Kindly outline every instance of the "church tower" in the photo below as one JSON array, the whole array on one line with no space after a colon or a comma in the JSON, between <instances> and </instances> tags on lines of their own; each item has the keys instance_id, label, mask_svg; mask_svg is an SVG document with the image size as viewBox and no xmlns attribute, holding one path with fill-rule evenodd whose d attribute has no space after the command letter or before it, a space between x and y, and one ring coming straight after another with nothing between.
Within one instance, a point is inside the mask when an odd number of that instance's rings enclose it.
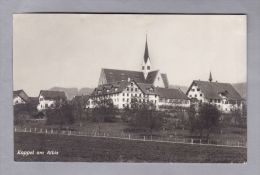
<instances>
[{"instance_id":1,"label":"church tower","mask_svg":"<svg viewBox=\"0 0 260 175\"><path fill-rule=\"evenodd\" d=\"M213 78L212 77L211 71L209 77L209 82L212 82Z\"/></svg>"},{"instance_id":2,"label":"church tower","mask_svg":"<svg viewBox=\"0 0 260 175\"><path fill-rule=\"evenodd\" d=\"M147 35L146 37L145 49L144 56L142 66L142 71L144 75L145 79L146 79L148 74L151 70L151 61L149 55L147 40Z\"/></svg>"}]
</instances>

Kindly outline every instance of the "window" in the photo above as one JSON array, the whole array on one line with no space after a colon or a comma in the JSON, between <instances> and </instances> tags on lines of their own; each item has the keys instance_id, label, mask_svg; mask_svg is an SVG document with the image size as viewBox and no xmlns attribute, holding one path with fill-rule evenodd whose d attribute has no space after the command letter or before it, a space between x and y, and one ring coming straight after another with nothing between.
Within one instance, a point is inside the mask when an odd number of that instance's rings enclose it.
<instances>
[{"instance_id":1,"label":"window","mask_svg":"<svg viewBox=\"0 0 260 175\"><path fill-rule=\"evenodd\" d=\"M147 70L150 70L150 66L147 66Z\"/></svg>"},{"instance_id":2,"label":"window","mask_svg":"<svg viewBox=\"0 0 260 175\"><path fill-rule=\"evenodd\" d=\"M197 96L197 94L195 94L195 99Z\"/></svg>"},{"instance_id":3,"label":"window","mask_svg":"<svg viewBox=\"0 0 260 175\"><path fill-rule=\"evenodd\" d=\"M142 66L142 70L144 70L144 66Z\"/></svg>"},{"instance_id":4,"label":"window","mask_svg":"<svg viewBox=\"0 0 260 175\"><path fill-rule=\"evenodd\" d=\"M198 89L197 87L197 91L200 91L199 87Z\"/></svg>"},{"instance_id":5,"label":"window","mask_svg":"<svg viewBox=\"0 0 260 175\"><path fill-rule=\"evenodd\" d=\"M129 102L129 99L127 99L127 102Z\"/></svg>"},{"instance_id":6,"label":"window","mask_svg":"<svg viewBox=\"0 0 260 175\"><path fill-rule=\"evenodd\" d=\"M131 87L132 86L135 84L131 83Z\"/></svg>"},{"instance_id":7,"label":"window","mask_svg":"<svg viewBox=\"0 0 260 175\"><path fill-rule=\"evenodd\" d=\"M160 77L158 77L158 82L160 79Z\"/></svg>"},{"instance_id":8,"label":"window","mask_svg":"<svg viewBox=\"0 0 260 175\"><path fill-rule=\"evenodd\" d=\"M199 95L202 97L202 94Z\"/></svg>"},{"instance_id":9,"label":"window","mask_svg":"<svg viewBox=\"0 0 260 175\"><path fill-rule=\"evenodd\" d=\"M125 96L124 92L122 95Z\"/></svg>"},{"instance_id":10,"label":"window","mask_svg":"<svg viewBox=\"0 0 260 175\"><path fill-rule=\"evenodd\" d=\"M123 107L125 107L125 104L123 104Z\"/></svg>"},{"instance_id":11,"label":"window","mask_svg":"<svg viewBox=\"0 0 260 175\"><path fill-rule=\"evenodd\" d=\"M137 92L137 88L135 88L136 93Z\"/></svg>"},{"instance_id":12,"label":"window","mask_svg":"<svg viewBox=\"0 0 260 175\"><path fill-rule=\"evenodd\" d=\"M195 90L196 89L192 89L193 93Z\"/></svg>"},{"instance_id":13,"label":"window","mask_svg":"<svg viewBox=\"0 0 260 175\"><path fill-rule=\"evenodd\" d=\"M48 104L45 104L45 108L49 107L48 106Z\"/></svg>"},{"instance_id":14,"label":"window","mask_svg":"<svg viewBox=\"0 0 260 175\"><path fill-rule=\"evenodd\" d=\"M192 97L192 95L188 95L191 97Z\"/></svg>"},{"instance_id":15,"label":"window","mask_svg":"<svg viewBox=\"0 0 260 175\"><path fill-rule=\"evenodd\" d=\"M139 94L139 97L141 97L141 94Z\"/></svg>"},{"instance_id":16,"label":"window","mask_svg":"<svg viewBox=\"0 0 260 175\"><path fill-rule=\"evenodd\" d=\"M129 96L128 92L127 95L128 96Z\"/></svg>"},{"instance_id":17,"label":"window","mask_svg":"<svg viewBox=\"0 0 260 175\"><path fill-rule=\"evenodd\" d=\"M137 97L137 94L135 94L135 97Z\"/></svg>"},{"instance_id":18,"label":"window","mask_svg":"<svg viewBox=\"0 0 260 175\"><path fill-rule=\"evenodd\" d=\"M133 88L131 88L131 91L133 91Z\"/></svg>"},{"instance_id":19,"label":"window","mask_svg":"<svg viewBox=\"0 0 260 175\"><path fill-rule=\"evenodd\" d=\"M210 99L210 102L212 102L212 99Z\"/></svg>"},{"instance_id":20,"label":"window","mask_svg":"<svg viewBox=\"0 0 260 175\"><path fill-rule=\"evenodd\" d=\"M122 101L124 102L125 100L123 97Z\"/></svg>"},{"instance_id":21,"label":"window","mask_svg":"<svg viewBox=\"0 0 260 175\"><path fill-rule=\"evenodd\" d=\"M41 101L44 99L41 97L40 100Z\"/></svg>"},{"instance_id":22,"label":"window","mask_svg":"<svg viewBox=\"0 0 260 175\"><path fill-rule=\"evenodd\" d=\"M129 91L129 88L127 86L127 91Z\"/></svg>"}]
</instances>

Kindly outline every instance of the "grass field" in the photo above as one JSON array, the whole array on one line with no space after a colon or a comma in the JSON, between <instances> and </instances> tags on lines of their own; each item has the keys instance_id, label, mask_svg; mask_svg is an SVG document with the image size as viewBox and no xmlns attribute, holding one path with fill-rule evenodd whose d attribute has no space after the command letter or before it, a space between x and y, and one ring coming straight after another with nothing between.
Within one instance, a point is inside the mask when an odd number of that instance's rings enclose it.
<instances>
[{"instance_id":1,"label":"grass field","mask_svg":"<svg viewBox=\"0 0 260 175\"><path fill-rule=\"evenodd\" d=\"M57 135L51 135L27 133L14 133L14 157L15 161L50 161L91 162L187 162L200 163L204 162L211 163L215 162L222 163L227 163L231 162L236 163L242 163L247 161L247 153L245 148L234 148L210 146L163 143L149 142L124 140L103 138L84 137ZM30 151L35 150L34 155L24 156L16 154L20 151ZM47 151L57 151L59 155L46 155ZM46 153L43 155L36 155L36 151L42 151Z\"/></svg>"}]
</instances>

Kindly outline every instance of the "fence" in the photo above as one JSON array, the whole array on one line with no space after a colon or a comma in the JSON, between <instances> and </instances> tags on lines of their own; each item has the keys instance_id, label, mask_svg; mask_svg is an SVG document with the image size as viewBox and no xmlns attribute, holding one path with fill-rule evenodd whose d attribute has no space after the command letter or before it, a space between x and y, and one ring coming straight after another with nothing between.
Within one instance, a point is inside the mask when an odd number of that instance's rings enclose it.
<instances>
[{"instance_id":1,"label":"fence","mask_svg":"<svg viewBox=\"0 0 260 175\"><path fill-rule=\"evenodd\" d=\"M14 131L15 132L35 133L38 134L54 134L59 135L76 136L97 137L101 138L122 139L132 140L139 141L161 142L170 143L190 144L192 145L202 145L215 146L230 147L247 148L247 146L246 142L240 141L235 142L227 141L225 143L218 141L206 141L201 139L185 138L179 138L175 137L169 138L164 138L152 136L139 136L123 133L119 135L112 135L108 133L102 132L104 133L96 132L98 131L94 130L91 132L87 132L68 130L53 129L45 128L25 128L27 127L21 128L16 128L15 126Z\"/></svg>"}]
</instances>

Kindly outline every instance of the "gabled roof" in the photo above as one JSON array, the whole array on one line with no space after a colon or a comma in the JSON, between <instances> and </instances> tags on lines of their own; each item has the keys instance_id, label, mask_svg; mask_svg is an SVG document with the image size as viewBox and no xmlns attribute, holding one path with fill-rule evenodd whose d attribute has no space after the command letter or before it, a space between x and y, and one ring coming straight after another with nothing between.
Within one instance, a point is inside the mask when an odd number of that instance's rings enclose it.
<instances>
[{"instance_id":1,"label":"gabled roof","mask_svg":"<svg viewBox=\"0 0 260 175\"><path fill-rule=\"evenodd\" d=\"M25 102L29 102L30 101L29 96L23 91L25 90L20 89L22 90L19 90L13 91L13 98L17 97L18 96L24 100Z\"/></svg>"},{"instance_id":2,"label":"gabled roof","mask_svg":"<svg viewBox=\"0 0 260 175\"><path fill-rule=\"evenodd\" d=\"M130 84L130 82L126 81L118 81L113 83L100 85L96 88L94 90L91 95L93 96L94 94L94 96L98 95L106 95L118 93L122 92L126 87L126 86ZM99 93L100 91L100 94Z\"/></svg>"},{"instance_id":3,"label":"gabled roof","mask_svg":"<svg viewBox=\"0 0 260 175\"><path fill-rule=\"evenodd\" d=\"M29 97L30 100L30 104L37 105L39 102L39 98L37 97Z\"/></svg>"},{"instance_id":4,"label":"gabled roof","mask_svg":"<svg viewBox=\"0 0 260 175\"><path fill-rule=\"evenodd\" d=\"M186 100L190 99L179 89L165 88L156 87L156 91L160 98L173 99L179 99Z\"/></svg>"},{"instance_id":5,"label":"gabled roof","mask_svg":"<svg viewBox=\"0 0 260 175\"><path fill-rule=\"evenodd\" d=\"M142 83L136 83L139 88L140 88L143 93L148 95L151 94L156 94L155 88L152 84Z\"/></svg>"},{"instance_id":6,"label":"gabled roof","mask_svg":"<svg viewBox=\"0 0 260 175\"><path fill-rule=\"evenodd\" d=\"M204 95L206 99L221 99L221 95L223 95L227 98L231 100L242 100L241 96L240 95L234 88L230 83L208 82L210 81L200 81L194 80L190 87L189 88L187 92L188 93L193 84L197 84L197 85L200 89Z\"/></svg>"},{"instance_id":7,"label":"gabled roof","mask_svg":"<svg viewBox=\"0 0 260 175\"><path fill-rule=\"evenodd\" d=\"M161 73L161 75L163 82L165 86L165 88L168 88L169 86L168 77L167 79L167 74Z\"/></svg>"},{"instance_id":8,"label":"gabled roof","mask_svg":"<svg viewBox=\"0 0 260 175\"><path fill-rule=\"evenodd\" d=\"M41 90L40 92L40 96L41 95L46 99L61 100L59 99L65 100L67 99L64 91L53 91L45 90Z\"/></svg>"},{"instance_id":9,"label":"gabled roof","mask_svg":"<svg viewBox=\"0 0 260 175\"><path fill-rule=\"evenodd\" d=\"M106 79L108 84L109 84L121 81L127 81L129 77L131 80L135 80L137 82L145 82L145 78L144 77L143 72L139 71L121 70L113 69L103 69L105 76Z\"/></svg>"},{"instance_id":10,"label":"gabled roof","mask_svg":"<svg viewBox=\"0 0 260 175\"><path fill-rule=\"evenodd\" d=\"M157 75L159 71L160 70L154 70L156 71L152 71L148 73L145 83L152 84L153 84Z\"/></svg>"}]
</instances>

